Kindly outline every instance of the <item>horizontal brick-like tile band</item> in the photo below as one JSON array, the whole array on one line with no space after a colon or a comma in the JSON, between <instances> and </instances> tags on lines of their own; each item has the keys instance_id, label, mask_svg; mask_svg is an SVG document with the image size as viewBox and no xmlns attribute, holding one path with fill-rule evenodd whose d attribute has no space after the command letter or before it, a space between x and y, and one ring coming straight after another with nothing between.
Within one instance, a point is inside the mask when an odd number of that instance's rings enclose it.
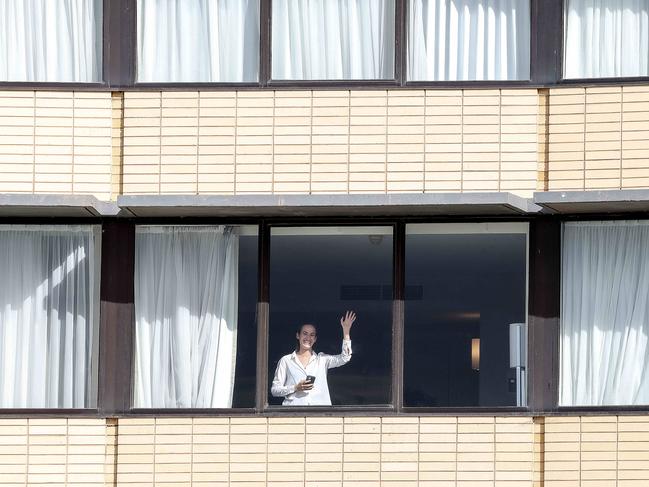
<instances>
[{"instance_id":1,"label":"horizontal brick-like tile band","mask_svg":"<svg viewBox=\"0 0 649 487\"><path fill-rule=\"evenodd\" d=\"M547 132L548 174L547 190L585 190L649 188L649 86L609 86L605 87L571 88L549 89L549 112Z\"/></svg>"},{"instance_id":2,"label":"horizontal brick-like tile band","mask_svg":"<svg viewBox=\"0 0 649 487\"><path fill-rule=\"evenodd\" d=\"M490 90L423 90L265 91L128 92L124 94L123 141L123 191L127 194L381 193L487 191L508 191L528 196L536 189L538 164L538 92L533 89Z\"/></svg>"},{"instance_id":3,"label":"horizontal brick-like tile band","mask_svg":"<svg viewBox=\"0 0 649 487\"><path fill-rule=\"evenodd\" d=\"M112 111L111 94L107 92L25 91L0 91L0 193L43 193L90 194L107 201L111 197L112 145Z\"/></svg>"},{"instance_id":4,"label":"horizontal brick-like tile band","mask_svg":"<svg viewBox=\"0 0 649 487\"><path fill-rule=\"evenodd\" d=\"M581 190L649 188L649 85L620 86L520 89L227 91L80 92L68 91L0 91L0 193L39 193L92 194L101 199L114 199L120 194L280 194L508 191L527 197L535 190Z\"/></svg>"},{"instance_id":5,"label":"horizontal brick-like tile band","mask_svg":"<svg viewBox=\"0 0 649 487\"><path fill-rule=\"evenodd\" d=\"M493 417L418 417L414 416L382 417L177 417L102 419L22 419L0 419L0 486L72 485L87 486L192 486L264 487L273 486L314 487L356 486L499 487L646 487L649 483L649 416Z\"/></svg>"}]
</instances>

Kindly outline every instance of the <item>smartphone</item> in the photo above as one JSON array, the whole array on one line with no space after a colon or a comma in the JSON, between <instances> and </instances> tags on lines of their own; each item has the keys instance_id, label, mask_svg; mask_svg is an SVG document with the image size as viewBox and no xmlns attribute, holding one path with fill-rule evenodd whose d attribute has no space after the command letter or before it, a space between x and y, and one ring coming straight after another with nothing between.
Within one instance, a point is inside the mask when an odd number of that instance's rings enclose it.
<instances>
[{"instance_id":1,"label":"smartphone","mask_svg":"<svg viewBox=\"0 0 649 487\"><path fill-rule=\"evenodd\" d=\"M315 376L309 375L307 375L306 379L306 383L309 384L313 384L315 380Z\"/></svg>"}]
</instances>

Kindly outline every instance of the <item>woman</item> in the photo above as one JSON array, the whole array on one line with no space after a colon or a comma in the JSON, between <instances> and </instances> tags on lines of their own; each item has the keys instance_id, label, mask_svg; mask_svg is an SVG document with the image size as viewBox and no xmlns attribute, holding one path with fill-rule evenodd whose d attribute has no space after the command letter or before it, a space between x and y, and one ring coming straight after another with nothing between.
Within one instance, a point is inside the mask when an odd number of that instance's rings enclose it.
<instances>
[{"instance_id":1,"label":"woman","mask_svg":"<svg viewBox=\"0 0 649 487\"><path fill-rule=\"evenodd\" d=\"M332 405L328 389L327 374L328 369L345 365L351 358L351 346L350 329L356 318L354 311L348 311L340 320L343 334L342 353L338 355L330 355L322 353L316 354L313 348L317 338L315 325L305 323L296 334L296 349L293 353L283 356L278 363L270 392L276 397L284 397L283 405Z\"/></svg>"}]
</instances>

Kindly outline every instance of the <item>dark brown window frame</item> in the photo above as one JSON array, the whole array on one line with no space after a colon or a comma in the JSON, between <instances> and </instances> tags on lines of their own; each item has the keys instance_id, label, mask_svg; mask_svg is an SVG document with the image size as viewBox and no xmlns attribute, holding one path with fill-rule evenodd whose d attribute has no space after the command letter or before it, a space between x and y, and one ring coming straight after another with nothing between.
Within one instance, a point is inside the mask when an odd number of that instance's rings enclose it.
<instances>
[{"instance_id":1,"label":"dark brown window frame","mask_svg":"<svg viewBox=\"0 0 649 487\"><path fill-rule=\"evenodd\" d=\"M528 408L504 407L439 408L429 407L403 407L403 345L404 311L403 288L405 284L405 226L409 223L430 223L516 221L529 223L531 233L535 220L529 217L515 218L423 218L391 218L387 217L301 218L154 218L55 219L55 223L66 224L73 223L102 224L102 253L101 262L99 370L97 408L90 409L0 409L0 417L84 417L193 416L324 416L333 414L370 416L375 415L429 415L433 416L464 415L517 415L530 416L548 408L535 407L531 402ZM259 246L257 320L257 350L255 407L245 408L202 409L132 408L134 338L134 262L136 225L153 224L216 224L258 225ZM392 402L386 405L313 407L295 407L267 406L268 383L268 337L270 230L273 226L333 226L369 226L384 225L393 227L393 330L391 379L392 383ZM30 219L6 218L0 220L1 224L17 223L52 224L53 219ZM532 240L528 238L530 249L529 275L530 283L535 279L532 274ZM547 374L547 363L543 362L540 369ZM532 307L530 303L529 320L532 327ZM530 374L529 385L536 380Z\"/></svg>"},{"instance_id":2,"label":"dark brown window frame","mask_svg":"<svg viewBox=\"0 0 649 487\"><path fill-rule=\"evenodd\" d=\"M558 407L561 228L564 221L584 220L649 219L649 212L621 215L543 215L520 217L359 217L230 218L1 218L0 224L101 224L103 237L101 262L99 370L97 407L86 409L0 409L0 417L96 417L215 416L258 416L262 417L293 416L406 416L410 415L433 416L529 416L621 414L649 414L649 406ZM529 223L528 244L528 408L511 407L404 407L402 402L403 362L403 301L405 245L405 225L411 223L459 223L510 222L525 222ZM135 225L148 224L218 224L258 225L259 259L258 270L256 396L255 407L214 409L140 409L132 407L132 370L134 346L134 269ZM270 229L274 226L328 226L332 225L362 226L369 225L387 225L393 227L393 306L392 403L388 405L312 407L267 407L269 276Z\"/></svg>"},{"instance_id":3,"label":"dark brown window frame","mask_svg":"<svg viewBox=\"0 0 649 487\"><path fill-rule=\"evenodd\" d=\"M564 7L563 0L530 0L531 23L530 62L530 79L505 81L489 80L465 81L407 81L407 21L409 0L395 0L395 69L394 78L385 80L332 80L296 81L271 79L271 30L272 0L260 0L259 81L242 83L136 83L137 45L137 31L136 0L103 0L103 81L95 83L24 82L0 81L0 89L23 90L129 91L182 90L257 90L264 89L279 90L310 89L379 89L510 88L537 88L567 85L572 86L635 84L645 84L649 82L649 77L581 79L563 79L563 57Z\"/></svg>"}]
</instances>

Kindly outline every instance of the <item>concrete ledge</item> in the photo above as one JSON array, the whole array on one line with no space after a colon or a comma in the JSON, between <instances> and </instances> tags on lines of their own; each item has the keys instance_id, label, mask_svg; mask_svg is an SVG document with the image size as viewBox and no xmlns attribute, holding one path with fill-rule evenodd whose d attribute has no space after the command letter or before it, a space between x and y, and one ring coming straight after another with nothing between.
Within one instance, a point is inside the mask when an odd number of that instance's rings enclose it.
<instances>
[{"instance_id":1,"label":"concrete ledge","mask_svg":"<svg viewBox=\"0 0 649 487\"><path fill-rule=\"evenodd\" d=\"M534 193L533 202L542 207L548 212L564 214L607 213L618 213L645 212L649 211L649 190L640 189L638 190L613 190L591 191L564 191L538 192Z\"/></svg>"},{"instance_id":2,"label":"concrete ledge","mask_svg":"<svg viewBox=\"0 0 649 487\"><path fill-rule=\"evenodd\" d=\"M417 193L395 194L323 195L238 195L230 196L208 195L127 195L118 197L117 202L119 207L138 217L197 217L202 216L239 217L354 216L444 216L521 215L540 212L541 208L524 198L508 193L497 193L443 193L423 194Z\"/></svg>"},{"instance_id":3,"label":"concrete ledge","mask_svg":"<svg viewBox=\"0 0 649 487\"><path fill-rule=\"evenodd\" d=\"M102 201L91 195L32 194L31 194L0 194L0 216L5 217L82 217L115 216L119 213L120 209L115 203Z\"/></svg>"}]
</instances>

